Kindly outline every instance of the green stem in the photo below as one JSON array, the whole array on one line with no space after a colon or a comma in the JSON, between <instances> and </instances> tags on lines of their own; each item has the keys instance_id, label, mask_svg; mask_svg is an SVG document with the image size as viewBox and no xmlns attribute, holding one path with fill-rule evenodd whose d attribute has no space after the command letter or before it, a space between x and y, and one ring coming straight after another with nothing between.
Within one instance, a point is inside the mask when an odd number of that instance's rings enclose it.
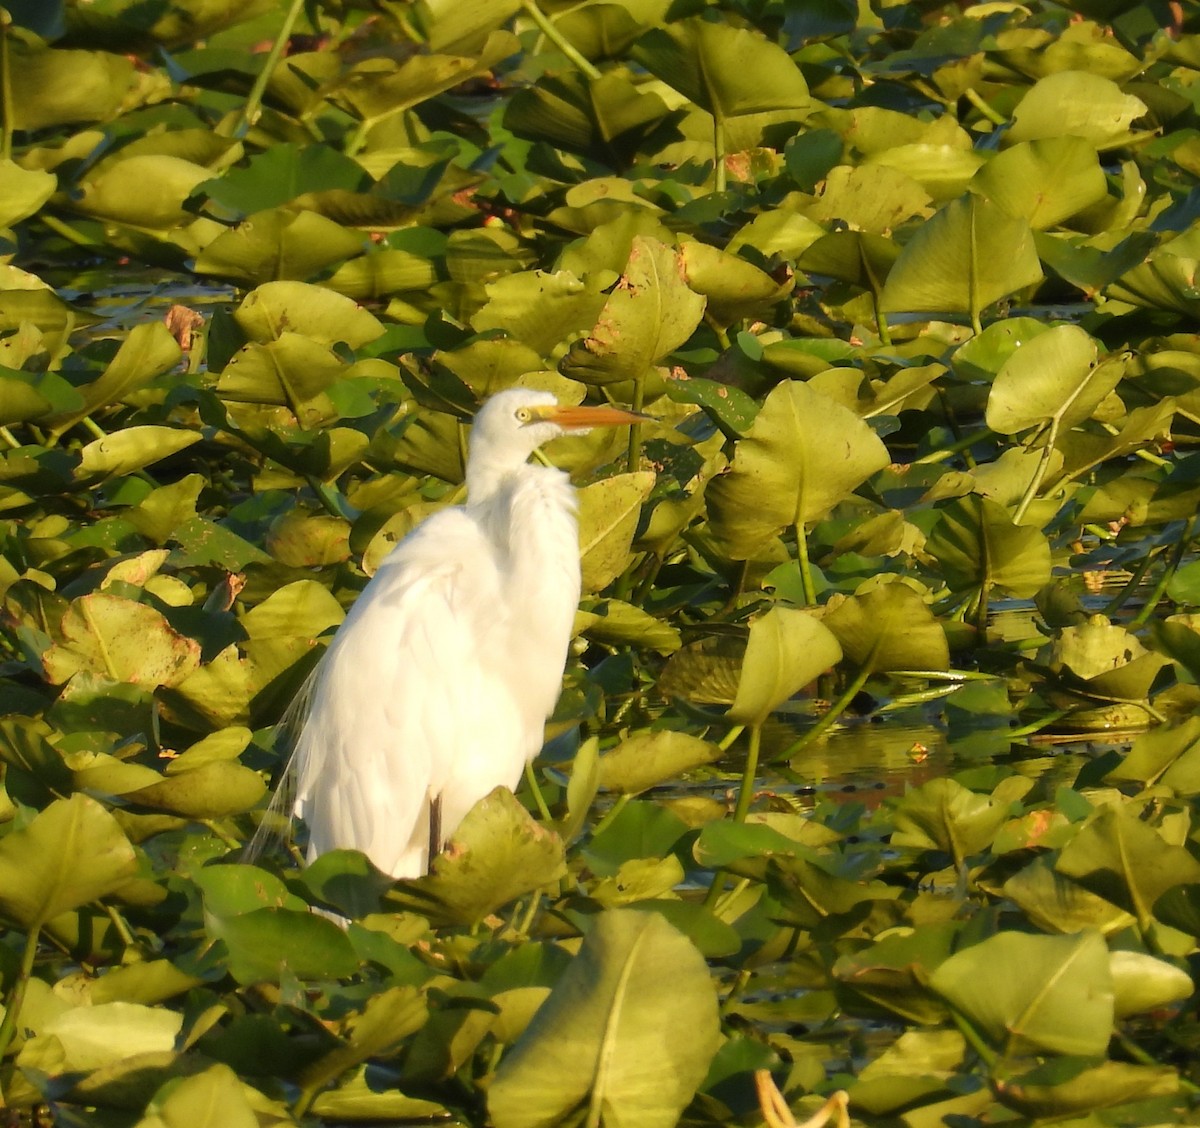
<instances>
[{"instance_id":1,"label":"green stem","mask_svg":"<svg viewBox=\"0 0 1200 1128\"><path fill-rule=\"evenodd\" d=\"M19 449L21 444L12 433L10 429L6 426L0 426L0 438L13 449Z\"/></svg>"},{"instance_id":2,"label":"green stem","mask_svg":"<svg viewBox=\"0 0 1200 1128\"><path fill-rule=\"evenodd\" d=\"M10 33L12 22L11 14L4 8L0 7L0 159L11 160L12 155L14 126L13 121L13 102L10 63Z\"/></svg>"},{"instance_id":3,"label":"green stem","mask_svg":"<svg viewBox=\"0 0 1200 1128\"><path fill-rule=\"evenodd\" d=\"M1050 421L1049 428L1038 464L1027 488L1014 514L1013 521L1014 525L1020 525L1029 506L1036 496L1041 487L1048 469L1057 436L1058 419Z\"/></svg>"},{"instance_id":4,"label":"green stem","mask_svg":"<svg viewBox=\"0 0 1200 1128\"><path fill-rule=\"evenodd\" d=\"M969 88L964 91L966 97L982 115L994 124L999 126L1006 124L1006 119L989 105L973 88Z\"/></svg>"},{"instance_id":5,"label":"green stem","mask_svg":"<svg viewBox=\"0 0 1200 1128\"><path fill-rule=\"evenodd\" d=\"M815 586L812 574L808 551L806 532L804 525L798 522L795 526L797 546L797 560L806 606L815 606L816 602Z\"/></svg>"},{"instance_id":6,"label":"green stem","mask_svg":"<svg viewBox=\"0 0 1200 1128\"><path fill-rule=\"evenodd\" d=\"M276 38L243 106L233 130L233 137L240 139L246 134L259 117L262 99L266 88L279 63L296 22L305 4L305 0L292 0Z\"/></svg>"},{"instance_id":7,"label":"green stem","mask_svg":"<svg viewBox=\"0 0 1200 1128\"><path fill-rule=\"evenodd\" d=\"M881 344L888 347L892 344L889 327L886 316L882 310L879 303L880 294L878 290L872 289L871 294L874 313L877 329Z\"/></svg>"},{"instance_id":8,"label":"green stem","mask_svg":"<svg viewBox=\"0 0 1200 1128\"><path fill-rule=\"evenodd\" d=\"M747 757L733 817L734 823L744 823L753 797L761 744L761 723L750 726Z\"/></svg>"},{"instance_id":9,"label":"green stem","mask_svg":"<svg viewBox=\"0 0 1200 1128\"><path fill-rule=\"evenodd\" d=\"M716 192L721 193L725 191L727 186L727 172L725 158L725 131L723 119L714 114L714 155L715 165L714 172L715 178L714 187Z\"/></svg>"},{"instance_id":10,"label":"green stem","mask_svg":"<svg viewBox=\"0 0 1200 1128\"><path fill-rule=\"evenodd\" d=\"M977 442L989 436L991 432L987 428L982 430L963 436L950 445L914 460L910 465L923 465L939 462L955 456L961 453Z\"/></svg>"},{"instance_id":11,"label":"green stem","mask_svg":"<svg viewBox=\"0 0 1200 1128\"><path fill-rule=\"evenodd\" d=\"M872 673L872 667L868 662L859 671L840 696L830 707L822 718L810 729L785 749L776 759L789 759L813 743L829 729L837 721L866 682Z\"/></svg>"},{"instance_id":12,"label":"green stem","mask_svg":"<svg viewBox=\"0 0 1200 1128\"><path fill-rule=\"evenodd\" d=\"M1160 576L1154 588L1144 603L1142 608L1132 621L1132 626L1137 627L1144 625L1156 608L1165 593L1166 589L1182 561L1185 552L1194 537L1197 518L1193 515L1186 528L1184 534L1174 548L1171 560Z\"/></svg>"},{"instance_id":13,"label":"green stem","mask_svg":"<svg viewBox=\"0 0 1200 1128\"><path fill-rule=\"evenodd\" d=\"M591 835L593 839L611 824L632 798L628 793L620 793L611 808L601 818L592 829Z\"/></svg>"},{"instance_id":14,"label":"green stem","mask_svg":"<svg viewBox=\"0 0 1200 1128\"><path fill-rule=\"evenodd\" d=\"M1154 552L1149 552L1138 563L1134 569L1129 580L1105 607L1102 613L1105 617L1111 618L1116 615L1140 584L1146 573L1155 554Z\"/></svg>"},{"instance_id":15,"label":"green stem","mask_svg":"<svg viewBox=\"0 0 1200 1128\"><path fill-rule=\"evenodd\" d=\"M525 778L533 796L536 805L543 820L547 822L552 822L553 818L538 781L531 761L527 761L524 770Z\"/></svg>"},{"instance_id":16,"label":"green stem","mask_svg":"<svg viewBox=\"0 0 1200 1128\"><path fill-rule=\"evenodd\" d=\"M627 471L634 472L638 466L641 445L642 427L641 423L630 424L627 454ZM639 413L643 412L645 393L645 378L644 374L634 379L634 391L632 407L633 411Z\"/></svg>"},{"instance_id":17,"label":"green stem","mask_svg":"<svg viewBox=\"0 0 1200 1128\"><path fill-rule=\"evenodd\" d=\"M571 43L542 11L534 0L522 0L522 6L525 11L542 32L585 76L594 81L602 77L601 72Z\"/></svg>"},{"instance_id":18,"label":"green stem","mask_svg":"<svg viewBox=\"0 0 1200 1128\"><path fill-rule=\"evenodd\" d=\"M723 751L727 751L741 734L745 729L745 725L735 725L729 731L723 739L718 743L718 747Z\"/></svg>"},{"instance_id":19,"label":"green stem","mask_svg":"<svg viewBox=\"0 0 1200 1128\"><path fill-rule=\"evenodd\" d=\"M28 933L17 978L6 1001L3 1020L0 1024L0 1061L6 1055L16 1031L17 1023L28 983L31 977L39 940L41 925L37 924L32 927Z\"/></svg>"}]
</instances>

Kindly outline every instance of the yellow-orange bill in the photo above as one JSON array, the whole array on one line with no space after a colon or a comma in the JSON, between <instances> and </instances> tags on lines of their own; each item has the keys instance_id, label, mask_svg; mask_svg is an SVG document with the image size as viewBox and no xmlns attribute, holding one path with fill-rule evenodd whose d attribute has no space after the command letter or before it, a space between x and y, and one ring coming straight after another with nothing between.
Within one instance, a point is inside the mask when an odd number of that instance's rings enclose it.
<instances>
[{"instance_id":1,"label":"yellow-orange bill","mask_svg":"<svg viewBox=\"0 0 1200 1128\"><path fill-rule=\"evenodd\" d=\"M637 423L651 419L647 415L606 405L553 405L538 412L542 417L567 429L589 428Z\"/></svg>"}]
</instances>

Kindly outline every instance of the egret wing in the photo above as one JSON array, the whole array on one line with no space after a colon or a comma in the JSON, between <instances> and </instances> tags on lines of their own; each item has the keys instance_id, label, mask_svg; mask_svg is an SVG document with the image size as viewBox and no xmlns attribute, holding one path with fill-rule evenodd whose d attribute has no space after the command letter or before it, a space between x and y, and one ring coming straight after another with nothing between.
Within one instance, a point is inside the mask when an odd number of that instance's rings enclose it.
<instances>
[{"instance_id":1,"label":"egret wing","mask_svg":"<svg viewBox=\"0 0 1200 1128\"><path fill-rule=\"evenodd\" d=\"M452 508L432 516L390 554L354 605L317 668L309 709L295 751L296 808L310 828L310 857L337 847L364 851L379 868L398 877L423 873L428 861L430 800L452 782L459 802L442 827L448 834L469 805L497 784L478 779L478 793L461 810L463 766L486 766L488 749L517 743L519 722L502 669L508 625L495 547L464 510Z\"/></svg>"}]
</instances>

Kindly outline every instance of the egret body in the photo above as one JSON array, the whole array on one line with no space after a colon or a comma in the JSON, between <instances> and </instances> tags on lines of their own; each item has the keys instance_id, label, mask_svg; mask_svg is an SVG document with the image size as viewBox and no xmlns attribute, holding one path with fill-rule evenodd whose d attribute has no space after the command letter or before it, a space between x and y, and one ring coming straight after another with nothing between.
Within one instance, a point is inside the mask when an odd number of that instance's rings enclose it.
<instances>
[{"instance_id":1,"label":"egret body","mask_svg":"<svg viewBox=\"0 0 1200 1128\"><path fill-rule=\"evenodd\" d=\"M575 493L565 472L527 462L534 449L565 432L638 421L643 417L611 407L563 407L547 392L513 388L493 396L478 413L470 435L466 504L438 511L402 540L384 560L339 628L313 676L308 704L289 769L295 789L294 813L309 825L309 860L334 848L363 851L378 868L396 877L419 876L474 803L500 785L515 789L525 766L542 747L545 720L556 705L580 592L580 570Z\"/></svg>"}]
</instances>

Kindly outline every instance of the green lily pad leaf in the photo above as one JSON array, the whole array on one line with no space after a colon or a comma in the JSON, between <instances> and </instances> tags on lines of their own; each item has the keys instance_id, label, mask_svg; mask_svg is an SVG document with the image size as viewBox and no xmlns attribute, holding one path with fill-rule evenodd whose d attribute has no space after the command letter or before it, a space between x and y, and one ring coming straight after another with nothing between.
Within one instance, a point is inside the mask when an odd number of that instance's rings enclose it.
<instances>
[{"instance_id":1,"label":"green lily pad leaf","mask_svg":"<svg viewBox=\"0 0 1200 1128\"><path fill-rule=\"evenodd\" d=\"M177 453L200 441L201 434L180 428L165 426L145 425L125 428L88 443L80 453L81 460L75 474L79 479L110 478L129 474Z\"/></svg>"},{"instance_id":2,"label":"green lily pad leaf","mask_svg":"<svg viewBox=\"0 0 1200 1128\"><path fill-rule=\"evenodd\" d=\"M0 208L0 228L10 227L22 220L37 213L56 191L57 179L54 174L36 169L24 169L8 158L0 160Z\"/></svg>"},{"instance_id":3,"label":"green lily pad leaf","mask_svg":"<svg viewBox=\"0 0 1200 1128\"><path fill-rule=\"evenodd\" d=\"M274 144L264 151L251 156L244 166L229 171L219 178L211 179L200 185L199 192L234 217L240 217L288 203L303 194L333 189L353 191L363 186L368 177L361 165L326 144Z\"/></svg>"},{"instance_id":4,"label":"green lily pad leaf","mask_svg":"<svg viewBox=\"0 0 1200 1128\"><path fill-rule=\"evenodd\" d=\"M103 121L115 116L136 82L136 71L130 59L112 52L52 49L30 51L15 50L10 53L8 82L12 91L11 128L29 131L73 123Z\"/></svg>"},{"instance_id":5,"label":"green lily pad leaf","mask_svg":"<svg viewBox=\"0 0 1200 1128\"><path fill-rule=\"evenodd\" d=\"M666 697L679 697L700 704L732 704L738 690L746 644L742 639L722 635L707 638L687 644L673 655L664 668L659 680L659 689Z\"/></svg>"},{"instance_id":6,"label":"green lily pad leaf","mask_svg":"<svg viewBox=\"0 0 1200 1128\"><path fill-rule=\"evenodd\" d=\"M771 390L748 433L737 444L731 470L710 481L706 494L712 529L735 559L746 559L787 526L799 529L821 518L890 460L885 446L867 424L850 411L799 381L785 381Z\"/></svg>"},{"instance_id":7,"label":"green lily pad leaf","mask_svg":"<svg viewBox=\"0 0 1200 1128\"><path fill-rule=\"evenodd\" d=\"M329 920L306 911L269 907L229 916L220 916L206 912L205 919L206 930L211 939L223 941L228 950L229 973L241 984L264 982L278 983L282 975L291 975L301 980L337 978L354 974L359 968L359 959L345 932Z\"/></svg>"},{"instance_id":8,"label":"green lily pad leaf","mask_svg":"<svg viewBox=\"0 0 1200 1128\"><path fill-rule=\"evenodd\" d=\"M797 265L809 274L824 275L852 284L877 295L881 292L890 271L900 253L900 248L894 241L884 236L861 231L844 230L832 232L816 240L801 255Z\"/></svg>"},{"instance_id":9,"label":"green lily pad leaf","mask_svg":"<svg viewBox=\"0 0 1200 1128\"><path fill-rule=\"evenodd\" d=\"M858 667L878 671L907 670L944 670L949 668L949 653L945 633L926 602L919 593L903 583L887 583L838 602L830 601L829 609L822 621L838 640L845 656Z\"/></svg>"},{"instance_id":10,"label":"green lily pad leaf","mask_svg":"<svg viewBox=\"0 0 1200 1128\"><path fill-rule=\"evenodd\" d=\"M1114 1000L1108 949L1098 932L1087 931L1074 936L1043 936L1004 931L950 957L935 970L928 984L976 1027L989 1042L1008 1054L1043 1052L1103 1057L1114 1028Z\"/></svg>"},{"instance_id":11,"label":"green lily pad leaf","mask_svg":"<svg viewBox=\"0 0 1200 1128\"><path fill-rule=\"evenodd\" d=\"M1058 1059L1046 1062L1017 1077L998 1079L995 1084L998 1099L1005 1105L1031 1117L1052 1119L1134 1102L1141 1103L1153 1097L1178 1093L1180 1085L1178 1073L1173 1068L1108 1061L1097 1063L1091 1057Z\"/></svg>"},{"instance_id":12,"label":"green lily pad leaf","mask_svg":"<svg viewBox=\"0 0 1200 1128\"><path fill-rule=\"evenodd\" d=\"M773 899L780 903L779 918L788 924L811 930L830 924L830 918L860 918L866 915L872 902L896 900L900 891L881 881L866 881L844 877L830 872L826 865L803 856L776 854L769 857L766 874L767 885Z\"/></svg>"},{"instance_id":13,"label":"green lily pad leaf","mask_svg":"<svg viewBox=\"0 0 1200 1128\"><path fill-rule=\"evenodd\" d=\"M791 270L785 267L772 275L739 256L691 238L681 242L680 251L683 275L689 288L707 299L707 313L714 323L726 328L741 318L766 318L774 306L790 294L795 283Z\"/></svg>"},{"instance_id":14,"label":"green lily pad leaf","mask_svg":"<svg viewBox=\"0 0 1200 1128\"><path fill-rule=\"evenodd\" d=\"M997 372L988 400L986 419L988 426L1003 434L1014 434L1028 427L1050 423L1064 431L1088 419L1119 382L1125 371L1124 359L1118 357L1096 364L1097 344L1085 330L1073 325L1058 325L1030 340L1015 351Z\"/></svg>"},{"instance_id":15,"label":"green lily pad leaf","mask_svg":"<svg viewBox=\"0 0 1200 1128\"><path fill-rule=\"evenodd\" d=\"M94 800L77 792L68 799L57 800L35 817L26 829L13 831L0 841L0 913L27 930L39 927L53 918L113 893L135 876L138 866L134 850L112 815Z\"/></svg>"},{"instance_id":16,"label":"green lily pad leaf","mask_svg":"<svg viewBox=\"0 0 1200 1128\"><path fill-rule=\"evenodd\" d=\"M926 550L939 561L948 586L955 592L999 590L1020 598L1030 598L1050 580L1052 564L1050 546L1045 534L1038 528L1014 525L1008 511L1000 504L987 498L973 495L950 502L942 508L940 518L925 546Z\"/></svg>"},{"instance_id":17,"label":"green lily pad leaf","mask_svg":"<svg viewBox=\"0 0 1200 1128\"><path fill-rule=\"evenodd\" d=\"M678 650L682 643L678 628L669 622L656 618L637 606L613 599L606 599L576 614L576 632L585 634L591 639L609 645L637 645L665 655Z\"/></svg>"},{"instance_id":18,"label":"green lily pad leaf","mask_svg":"<svg viewBox=\"0 0 1200 1128\"><path fill-rule=\"evenodd\" d=\"M98 378L80 388L83 398L82 408L67 415L51 418L50 423L61 431L97 408L121 401L130 394L141 389L159 376L173 369L181 359L181 349L162 321L135 325L122 342L115 356Z\"/></svg>"},{"instance_id":19,"label":"green lily pad leaf","mask_svg":"<svg viewBox=\"0 0 1200 1128\"><path fill-rule=\"evenodd\" d=\"M249 294L234 313L234 319L248 339L264 344L278 339L291 330L326 346L344 342L352 348L358 348L381 335L385 328L373 315L352 300L322 287L295 281L264 282Z\"/></svg>"},{"instance_id":20,"label":"green lily pad leaf","mask_svg":"<svg viewBox=\"0 0 1200 1128\"><path fill-rule=\"evenodd\" d=\"M155 959L110 970L92 983L90 997L93 1003L124 1002L152 1005L175 997L201 984L203 980L180 970L167 959Z\"/></svg>"},{"instance_id":21,"label":"green lily pad leaf","mask_svg":"<svg viewBox=\"0 0 1200 1128\"><path fill-rule=\"evenodd\" d=\"M644 378L652 367L687 341L704 316L705 299L690 289L686 280L683 254L654 239L635 235L627 265L587 337L574 343L559 366L564 375L585 383L599 385Z\"/></svg>"},{"instance_id":22,"label":"green lily pad leaf","mask_svg":"<svg viewBox=\"0 0 1200 1128\"><path fill-rule=\"evenodd\" d=\"M599 757L599 785L605 789L635 795L680 776L685 772L714 761L723 754L718 746L685 733L670 731L639 732L624 740L612 751Z\"/></svg>"},{"instance_id":23,"label":"green lily pad leaf","mask_svg":"<svg viewBox=\"0 0 1200 1128\"><path fill-rule=\"evenodd\" d=\"M562 270L551 273L538 270L519 272L505 276L486 286L488 301L471 319L472 326L479 332L499 328L545 357L552 356L560 345L595 326L597 317L608 299L593 280L583 281L571 272Z\"/></svg>"},{"instance_id":24,"label":"green lily pad leaf","mask_svg":"<svg viewBox=\"0 0 1200 1128\"><path fill-rule=\"evenodd\" d=\"M730 720L752 726L761 726L773 710L840 660L842 651L837 639L822 622L807 612L776 606L752 624L734 701L729 713Z\"/></svg>"},{"instance_id":25,"label":"green lily pad leaf","mask_svg":"<svg viewBox=\"0 0 1200 1128\"><path fill-rule=\"evenodd\" d=\"M1091 928L1108 935L1136 923L1131 915L1112 903L1057 872L1052 858L1043 854L1010 878L1003 884L1003 892L1039 927L1046 931L1068 934Z\"/></svg>"},{"instance_id":26,"label":"green lily pad leaf","mask_svg":"<svg viewBox=\"0 0 1200 1128\"><path fill-rule=\"evenodd\" d=\"M1169 843L1150 825L1120 808L1105 807L1096 814L1063 849L1055 869L1135 915L1143 931L1152 924L1154 901L1175 886L1200 884L1200 865L1184 847Z\"/></svg>"},{"instance_id":27,"label":"green lily pad leaf","mask_svg":"<svg viewBox=\"0 0 1200 1128\"><path fill-rule=\"evenodd\" d=\"M515 899L557 881L565 872L563 844L556 834L534 821L507 788L497 788L472 808L454 834L444 851L434 859L429 875L399 885L389 900L428 917L433 922L473 924Z\"/></svg>"},{"instance_id":28,"label":"green lily pad leaf","mask_svg":"<svg viewBox=\"0 0 1200 1128\"><path fill-rule=\"evenodd\" d=\"M1024 219L1012 217L997 205L969 194L947 205L920 227L898 256L879 297L882 312L967 313L975 321L985 307L1018 290L1039 282L1043 277L1030 226Z\"/></svg>"},{"instance_id":29,"label":"green lily pad leaf","mask_svg":"<svg viewBox=\"0 0 1200 1128\"><path fill-rule=\"evenodd\" d=\"M221 373L217 386L218 395L230 401L285 406L292 411L303 426L312 427L335 420L339 415L325 392L345 371L344 365L328 346L299 333L285 330L278 339L264 344L250 343L239 351Z\"/></svg>"},{"instance_id":30,"label":"green lily pad leaf","mask_svg":"<svg viewBox=\"0 0 1200 1128\"><path fill-rule=\"evenodd\" d=\"M974 177L971 185L1012 215L1024 218L1036 232L1061 223L1107 197L1107 183L1093 144L1080 136L1068 135L1019 143L993 156Z\"/></svg>"},{"instance_id":31,"label":"green lily pad leaf","mask_svg":"<svg viewBox=\"0 0 1200 1128\"><path fill-rule=\"evenodd\" d=\"M613 166L627 164L650 129L667 115L669 109L657 94L640 90L621 72L609 71L594 79L572 69L566 73L542 75L533 86L515 92L505 109L504 126L516 135L534 141L544 141Z\"/></svg>"},{"instance_id":32,"label":"green lily pad leaf","mask_svg":"<svg viewBox=\"0 0 1200 1128\"><path fill-rule=\"evenodd\" d=\"M148 686L176 685L199 667L200 645L196 640L182 635L172 628L160 612L147 605L103 592L95 592L73 600L60 626L60 637L42 657L48 680L60 685L80 670L91 670L112 680Z\"/></svg>"},{"instance_id":33,"label":"green lily pad leaf","mask_svg":"<svg viewBox=\"0 0 1200 1128\"><path fill-rule=\"evenodd\" d=\"M699 377L691 377L681 367L670 371L664 370L666 392L671 400L678 403L695 404L703 408L727 437L736 439L748 432L759 410L757 402L746 392L734 386Z\"/></svg>"},{"instance_id":34,"label":"green lily pad leaf","mask_svg":"<svg viewBox=\"0 0 1200 1128\"><path fill-rule=\"evenodd\" d=\"M600 592L622 573L629 564L630 548L640 518L641 506L654 487L656 477L652 471L638 471L611 477L589 485L579 491L579 517L583 592Z\"/></svg>"},{"instance_id":35,"label":"green lily pad leaf","mask_svg":"<svg viewBox=\"0 0 1200 1128\"><path fill-rule=\"evenodd\" d=\"M1169 788L1177 795L1188 796L1200 794L1200 718L1191 717L1176 725L1161 725L1139 736L1123 759L1104 779L1116 781L1135 781L1144 786L1160 784Z\"/></svg>"},{"instance_id":36,"label":"green lily pad leaf","mask_svg":"<svg viewBox=\"0 0 1200 1128\"><path fill-rule=\"evenodd\" d=\"M1110 697L1133 701L1145 700L1157 674L1168 661L1164 656L1148 651L1138 638L1122 627L1112 624L1104 615L1095 615L1081 625L1062 628L1049 650L1049 666L1055 670L1066 670L1087 683L1088 690Z\"/></svg>"},{"instance_id":37,"label":"green lily pad leaf","mask_svg":"<svg viewBox=\"0 0 1200 1128\"><path fill-rule=\"evenodd\" d=\"M54 405L24 373L9 373L0 372L0 425L5 426L43 418L52 412Z\"/></svg>"},{"instance_id":38,"label":"green lily pad leaf","mask_svg":"<svg viewBox=\"0 0 1200 1128\"><path fill-rule=\"evenodd\" d=\"M987 848L1008 816L1008 804L969 790L952 778L939 778L909 791L895 804L893 845L938 850L950 854L958 865Z\"/></svg>"},{"instance_id":39,"label":"green lily pad leaf","mask_svg":"<svg viewBox=\"0 0 1200 1128\"><path fill-rule=\"evenodd\" d=\"M178 157L162 154L136 154L104 162L82 182L80 195L72 200L72 205L85 215L141 228L164 230L188 224L195 218L182 206L196 187L211 177L211 169Z\"/></svg>"},{"instance_id":40,"label":"green lily pad leaf","mask_svg":"<svg viewBox=\"0 0 1200 1128\"><path fill-rule=\"evenodd\" d=\"M64 1071L91 1071L141 1053L162 1053L173 1049L183 1021L182 1015L167 1009L126 1002L110 1002L83 1007L71 1007L43 1026L39 1033L56 1037L65 1051Z\"/></svg>"},{"instance_id":41,"label":"green lily pad leaf","mask_svg":"<svg viewBox=\"0 0 1200 1128\"><path fill-rule=\"evenodd\" d=\"M383 1055L425 1025L429 1016L428 1006L424 995L415 986L402 985L392 987L373 996L361 1011L343 1020L342 1027L346 1040L335 1049L323 1055L306 1067L299 1082L308 1090L316 1089L338 1078L349 1070L372 1057Z\"/></svg>"},{"instance_id":42,"label":"green lily pad leaf","mask_svg":"<svg viewBox=\"0 0 1200 1128\"><path fill-rule=\"evenodd\" d=\"M361 121L370 123L401 112L421 103L477 74L487 71L506 58L520 52L520 43L510 31L491 31L484 43L468 54L456 55L429 53L413 54L400 61L387 56L376 56L357 63L337 81L328 86L328 96Z\"/></svg>"},{"instance_id":43,"label":"green lily pad leaf","mask_svg":"<svg viewBox=\"0 0 1200 1128\"><path fill-rule=\"evenodd\" d=\"M344 617L344 609L327 587L314 580L299 580L280 588L240 616L239 620L250 639L293 638L315 639L326 631L340 624Z\"/></svg>"},{"instance_id":44,"label":"green lily pad leaf","mask_svg":"<svg viewBox=\"0 0 1200 1128\"><path fill-rule=\"evenodd\" d=\"M881 1008L915 1023L931 1025L945 1020L946 1006L928 990L929 977L950 955L960 927L952 922L931 922L924 927L911 932L889 935L854 953L840 957L833 966L833 977Z\"/></svg>"},{"instance_id":45,"label":"green lily pad leaf","mask_svg":"<svg viewBox=\"0 0 1200 1128\"><path fill-rule=\"evenodd\" d=\"M520 0L421 0L414 8L413 14L422 33L427 37L430 49L437 51L453 48L470 51L483 42L491 31L507 23L520 9Z\"/></svg>"},{"instance_id":46,"label":"green lily pad leaf","mask_svg":"<svg viewBox=\"0 0 1200 1128\"><path fill-rule=\"evenodd\" d=\"M1013 112L1013 122L1004 139L1011 144L1048 138L1078 137L1099 148L1105 148L1126 142L1131 122L1147 113L1147 106L1139 98L1124 93L1111 79L1077 70L1064 70L1040 78L1029 90Z\"/></svg>"},{"instance_id":47,"label":"green lily pad leaf","mask_svg":"<svg viewBox=\"0 0 1200 1128\"><path fill-rule=\"evenodd\" d=\"M306 280L331 265L362 252L364 245L363 237L316 213L279 208L257 213L217 237L195 257L195 273L213 275L252 285L279 279Z\"/></svg>"},{"instance_id":48,"label":"green lily pad leaf","mask_svg":"<svg viewBox=\"0 0 1200 1128\"><path fill-rule=\"evenodd\" d=\"M1151 1011L1184 1001L1194 993L1195 986L1190 975L1183 969L1162 959L1140 952L1125 950L1117 950L1110 953L1110 965L1113 979L1116 1017L1122 1018Z\"/></svg>"},{"instance_id":49,"label":"green lily pad leaf","mask_svg":"<svg viewBox=\"0 0 1200 1128\"><path fill-rule=\"evenodd\" d=\"M126 801L196 819L212 819L237 814L252 809L266 793L267 785L259 774L238 763L227 761L211 761L174 774L168 774L160 781L125 794Z\"/></svg>"},{"instance_id":50,"label":"green lily pad leaf","mask_svg":"<svg viewBox=\"0 0 1200 1128\"><path fill-rule=\"evenodd\" d=\"M706 1074L719 1040L715 989L703 957L688 940L656 913L624 909L605 912L591 927L580 950L520 1039L501 1063L488 1092L488 1109L497 1128L528 1128L558 1122L580 1108L591 1108L594 1118L607 1124L672 1128Z\"/></svg>"},{"instance_id":51,"label":"green lily pad leaf","mask_svg":"<svg viewBox=\"0 0 1200 1128\"><path fill-rule=\"evenodd\" d=\"M808 88L798 67L782 48L756 31L692 17L650 30L637 41L633 51L634 58L653 74L719 120L776 110L806 111L809 104Z\"/></svg>"},{"instance_id":52,"label":"green lily pad leaf","mask_svg":"<svg viewBox=\"0 0 1200 1128\"><path fill-rule=\"evenodd\" d=\"M236 1074L228 1065L216 1064L196 1075L182 1078L176 1077L165 1084L150 1103L141 1122L142 1128L257 1128L259 1120Z\"/></svg>"}]
</instances>

